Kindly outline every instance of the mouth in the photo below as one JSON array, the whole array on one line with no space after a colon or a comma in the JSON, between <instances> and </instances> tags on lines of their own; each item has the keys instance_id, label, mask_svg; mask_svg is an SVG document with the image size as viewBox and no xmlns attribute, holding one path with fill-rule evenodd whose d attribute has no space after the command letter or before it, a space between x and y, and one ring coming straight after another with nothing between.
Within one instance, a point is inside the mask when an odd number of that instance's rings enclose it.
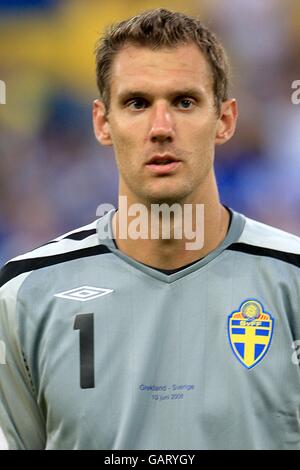
<instances>
[{"instance_id":1,"label":"mouth","mask_svg":"<svg viewBox=\"0 0 300 470\"><path fill-rule=\"evenodd\" d=\"M170 155L155 155L146 163L146 167L153 172L153 173L162 175L172 173L180 166L181 162L181 161Z\"/></svg>"}]
</instances>

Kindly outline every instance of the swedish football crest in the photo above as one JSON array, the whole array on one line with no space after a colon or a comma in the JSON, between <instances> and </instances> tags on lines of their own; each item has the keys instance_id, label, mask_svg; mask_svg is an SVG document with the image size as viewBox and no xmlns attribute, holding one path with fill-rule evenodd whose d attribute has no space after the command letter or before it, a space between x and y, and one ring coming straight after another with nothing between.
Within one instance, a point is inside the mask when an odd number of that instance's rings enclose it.
<instances>
[{"instance_id":1,"label":"swedish football crest","mask_svg":"<svg viewBox=\"0 0 300 470\"><path fill-rule=\"evenodd\" d=\"M229 341L233 352L237 358L246 368L250 369L263 359L267 352L270 346L272 338L274 326L274 319L269 313L265 312L261 303L255 299L248 299L241 304L238 310L231 313L228 318L228 331Z\"/></svg>"}]
</instances>

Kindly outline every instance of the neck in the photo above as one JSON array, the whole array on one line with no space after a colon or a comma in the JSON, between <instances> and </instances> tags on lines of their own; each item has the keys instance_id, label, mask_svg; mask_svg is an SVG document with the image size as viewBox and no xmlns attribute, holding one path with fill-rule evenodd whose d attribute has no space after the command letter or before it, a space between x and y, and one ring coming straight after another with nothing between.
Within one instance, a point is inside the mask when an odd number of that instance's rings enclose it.
<instances>
[{"instance_id":1,"label":"neck","mask_svg":"<svg viewBox=\"0 0 300 470\"><path fill-rule=\"evenodd\" d=\"M127 255L140 262L159 269L175 269L190 263L209 254L224 240L228 230L230 215L220 202L216 184L214 176L210 182L210 191L205 188L194 197L176 204L166 204L164 212L157 212L158 204L145 204L140 202L140 206L135 206L134 215L131 209L131 204L138 202L122 195L119 199L119 210L114 214L113 222L114 236L119 249Z\"/></svg>"}]
</instances>

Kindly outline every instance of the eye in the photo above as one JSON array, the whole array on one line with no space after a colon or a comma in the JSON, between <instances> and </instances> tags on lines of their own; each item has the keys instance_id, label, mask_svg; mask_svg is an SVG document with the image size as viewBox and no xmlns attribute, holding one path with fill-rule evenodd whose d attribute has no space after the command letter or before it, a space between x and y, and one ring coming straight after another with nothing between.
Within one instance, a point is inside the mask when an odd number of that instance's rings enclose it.
<instances>
[{"instance_id":1,"label":"eye","mask_svg":"<svg viewBox=\"0 0 300 470\"><path fill-rule=\"evenodd\" d=\"M141 98L133 98L135 99L131 99L126 103L126 107L127 107L134 110L140 110L146 108L147 104L147 102L145 99Z\"/></svg>"},{"instance_id":2,"label":"eye","mask_svg":"<svg viewBox=\"0 0 300 470\"><path fill-rule=\"evenodd\" d=\"M176 101L177 106L182 109L191 109L195 103L194 102L191 98L185 97L179 97Z\"/></svg>"}]
</instances>

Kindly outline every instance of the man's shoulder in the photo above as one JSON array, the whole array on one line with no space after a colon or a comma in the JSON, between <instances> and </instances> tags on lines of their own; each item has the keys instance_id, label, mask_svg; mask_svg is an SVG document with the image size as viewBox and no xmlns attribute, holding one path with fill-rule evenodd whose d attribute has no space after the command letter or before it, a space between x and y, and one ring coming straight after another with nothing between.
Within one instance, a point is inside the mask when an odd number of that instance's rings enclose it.
<instances>
[{"instance_id":1,"label":"man's shoulder","mask_svg":"<svg viewBox=\"0 0 300 470\"><path fill-rule=\"evenodd\" d=\"M239 241L242 242L267 248L290 253L300 254L300 237L289 232L255 220L246 217L246 221L244 229Z\"/></svg>"},{"instance_id":2,"label":"man's shoulder","mask_svg":"<svg viewBox=\"0 0 300 470\"><path fill-rule=\"evenodd\" d=\"M259 256L288 263L299 268L300 266L300 237L287 231L283 230L247 217L245 217L245 221L244 228L238 240L233 245L229 247L231 250Z\"/></svg>"},{"instance_id":3,"label":"man's shoulder","mask_svg":"<svg viewBox=\"0 0 300 470\"><path fill-rule=\"evenodd\" d=\"M4 265L0 271L0 288L13 279L20 278L20 281L33 271L49 266L59 264L79 258L109 252L108 248L100 243L97 232L97 223L99 218L91 223L68 232L32 250L11 259Z\"/></svg>"}]
</instances>

